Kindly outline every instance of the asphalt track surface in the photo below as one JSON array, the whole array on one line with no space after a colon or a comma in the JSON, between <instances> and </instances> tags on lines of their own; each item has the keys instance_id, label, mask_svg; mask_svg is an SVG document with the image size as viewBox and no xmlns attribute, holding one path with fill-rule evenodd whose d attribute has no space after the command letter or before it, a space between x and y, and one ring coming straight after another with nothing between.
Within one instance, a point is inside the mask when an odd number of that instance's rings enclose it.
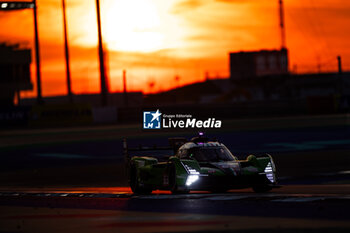
<instances>
[{"instance_id":1,"label":"asphalt track surface","mask_svg":"<svg viewBox=\"0 0 350 233\"><path fill-rule=\"evenodd\" d=\"M128 187L111 187L105 188L93 187L76 189L70 188L52 189L22 189L6 191L3 187L0 196L0 223L2 227L2 232L194 232L198 231L231 232L348 232L350 228L350 185L288 185L264 194L257 194L248 189L238 190L232 190L228 193L214 194L206 192L195 192L188 194L173 195L168 192L157 191L150 195L139 196L133 195Z\"/></svg>"},{"instance_id":2,"label":"asphalt track surface","mask_svg":"<svg viewBox=\"0 0 350 233\"><path fill-rule=\"evenodd\" d=\"M255 194L249 189L235 190L225 193L196 192L185 195L172 195L168 192L158 191L146 196L133 195L126 185L121 144L122 138L128 135L130 146L137 146L141 143L147 145L167 145L167 136L179 136L173 133L157 134L131 133L118 128L88 132L46 132L42 133L12 132L0 133L0 152L1 156L0 171L0 233L5 232L209 232L289 232L350 232L350 136L349 124L341 125L310 126L277 128L269 127L257 130L257 126L251 120L252 129L231 130L219 132L210 132L210 136L217 138L229 147L236 156L243 158L249 154L269 153L273 155L277 166L282 187L265 194ZM189 138L194 135L184 131L184 136Z\"/></svg>"}]
</instances>

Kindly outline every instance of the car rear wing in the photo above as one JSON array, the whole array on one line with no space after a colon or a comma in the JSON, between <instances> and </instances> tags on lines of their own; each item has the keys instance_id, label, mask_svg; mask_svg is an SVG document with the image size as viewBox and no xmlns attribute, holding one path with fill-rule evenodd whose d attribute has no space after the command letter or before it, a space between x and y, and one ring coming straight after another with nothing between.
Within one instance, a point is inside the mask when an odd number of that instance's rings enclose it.
<instances>
[{"instance_id":1,"label":"car rear wing","mask_svg":"<svg viewBox=\"0 0 350 233\"><path fill-rule=\"evenodd\" d=\"M159 154L161 155L163 152L164 156L167 151L169 156L169 151L173 155L175 155L179 147L181 146L188 141L186 138L180 137L175 137L173 138L168 138L169 144L169 146L159 146L155 145L151 146L144 146L140 145L137 147L133 147L133 148L128 146L127 139L123 138L123 152L125 160L125 161L128 165L129 163L132 158L132 157L139 156L149 156L153 157L152 155L148 155L154 153L154 155Z\"/></svg>"}]
</instances>

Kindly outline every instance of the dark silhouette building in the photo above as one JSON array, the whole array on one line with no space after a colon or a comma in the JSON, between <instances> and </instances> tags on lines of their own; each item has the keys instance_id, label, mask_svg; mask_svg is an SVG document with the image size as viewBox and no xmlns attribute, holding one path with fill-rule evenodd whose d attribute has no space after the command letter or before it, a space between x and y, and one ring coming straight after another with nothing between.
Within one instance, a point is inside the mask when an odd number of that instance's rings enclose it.
<instances>
[{"instance_id":1,"label":"dark silhouette building","mask_svg":"<svg viewBox=\"0 0 350 233\"><path fill-rule=\"evenodd\" d=\"M5 44L0 44L0 106L10 106L14 105L14 98L17 92L19 97L19 92L23 90L32 90L33 88L30 77L31 50L27 49L20 49L18 45L13 45L9 46Z\"/></svg>"},{"instance_id":2,"label":"dark silhouette building","mask_svg":"<svg viewBox=\"0 0 350 233\"><path fill-rule=\"evenodd\" d=\"M230 53L230 78L233 80L237 80L247 78L252 78L270 75L284 75L288 74L288 49L282 49L280 50L266 50L247 52L240 52Z\"/></svg>"}]
</instances>

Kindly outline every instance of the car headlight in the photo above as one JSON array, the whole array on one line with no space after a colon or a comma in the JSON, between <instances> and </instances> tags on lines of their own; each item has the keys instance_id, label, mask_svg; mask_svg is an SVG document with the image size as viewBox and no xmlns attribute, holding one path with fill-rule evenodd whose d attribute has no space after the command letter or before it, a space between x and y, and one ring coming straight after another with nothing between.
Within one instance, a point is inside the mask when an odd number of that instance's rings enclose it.
<instances>
[{"instance_id":1,"label":"car headlight","mask_svg":"<svg viewBox=\"0 0 350 233\"><path fill-rule=\"evenodd\" d=\"M199 176L197 175L189 175L187 178L186 182L186 186L188 186L192 185L192 183L196 182L199 178Z\"/></svg>"},{"instance_id":2,"label":"car headlight","mask_svg":"<svg viewBox=\"0 0 350 233\"><path fill-rule=\"evenodd\" d=\"M276 182L275 181L275 178L273 170L273 163L270 161L265 168L264 171L268 180L272 183Z\"/></svg>"},{"instance_id":3,"label":"car headlight","mask_svg":"<svg viewBox=\"0 0 350 233\"><path fill-rule=\"evenodd\" d=\"M185 167L186 169L189 174L186 181L186 186L190 186L191 185L199 179L199 175L200 173L196 170L187 165L185 165Z\"/></svg>"}]
</instances>

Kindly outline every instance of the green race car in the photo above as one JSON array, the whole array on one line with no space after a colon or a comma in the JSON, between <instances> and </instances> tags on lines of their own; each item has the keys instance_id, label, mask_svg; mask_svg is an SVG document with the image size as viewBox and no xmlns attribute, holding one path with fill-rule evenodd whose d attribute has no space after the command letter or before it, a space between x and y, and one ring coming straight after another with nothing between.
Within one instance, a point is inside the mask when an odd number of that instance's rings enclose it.
<instances>
[{"instance_id":1,"label":"green race car","mask_svg":"<svg viewBox=\"0 0 350 233\"><path fill-rule=\"evenodd\" d=\"M128 148L126 141L124 139L124 152L126 157L128 174L130 186L134 194L148 194L155 190L169 190L173 193L187 193L192 190L205 190L213 192L224 192L231 189L243 188L247 188L251 187L255 192L266 192L277 186L274 163L272 157L267 154L262 157L257 157L253 155L249 155L246 160L239 160L229 151L225 145L215 140L212 141L201 135L189 141L183 138L171 138L169 141L172 147L161 148L157 147L148 147Z\"/></svg>"}]
</instances>

